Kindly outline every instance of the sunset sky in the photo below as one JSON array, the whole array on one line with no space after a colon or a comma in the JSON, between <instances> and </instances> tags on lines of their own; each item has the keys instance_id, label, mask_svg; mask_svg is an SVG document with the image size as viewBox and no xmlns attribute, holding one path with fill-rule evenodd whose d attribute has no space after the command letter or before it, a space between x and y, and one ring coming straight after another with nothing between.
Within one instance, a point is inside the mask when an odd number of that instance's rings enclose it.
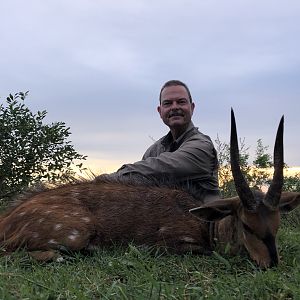
<instances>
[{"instance_id":1,"label":"sunset sky","mask_svg":"<svg viewBox=\"0 0 300 300\"><path fill-rule=\"evenodd\" d=\"M156 110L160 86L169 79L181 79L190 87L196 106L193 118L194 124L214 141L218 136L222 141L229 142L230 108L234 107L239 136L243 138L253 154L259 137L272 150L277 127L281 116L285 114L285 162L291 166L300 166L300 121L300 0L277 1L273 0L228 0L224 1L210 0L166 0L125 0L121 1L107 0L10 0L0 2L1 23L0 32L0 99L2 103L8 94L30 90L26 103L33 111L48 110L47 122L64 121L71 129L72 134L70 138L77 151L88 156L87 166L100 172L112 172L124 163L138 161L152 142L167 133L168 129L161 121Z\"/></svg>"}]
</instances>

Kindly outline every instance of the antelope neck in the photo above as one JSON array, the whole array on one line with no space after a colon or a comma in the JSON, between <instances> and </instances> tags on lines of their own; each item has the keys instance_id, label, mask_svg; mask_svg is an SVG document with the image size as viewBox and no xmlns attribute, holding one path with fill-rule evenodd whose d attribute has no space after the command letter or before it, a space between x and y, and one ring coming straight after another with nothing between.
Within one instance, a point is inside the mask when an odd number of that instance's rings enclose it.
<instances>
[{"instance_id":1,"label":"antelope neck","mask_svg":"<svg viewBox=\"0 0 300 300\"><path fill-rule=\"evenodd\" d=\"M211 249L215 249L217 248L223 252L228 244L230 244L230 250L234 253L239 252L241 247L241 246L238 241L238 232L237 219L233 216L231 216L231 219L225 220L223 219L216 221L209 222L209 245Z\"/></svg>"}]
</instances>

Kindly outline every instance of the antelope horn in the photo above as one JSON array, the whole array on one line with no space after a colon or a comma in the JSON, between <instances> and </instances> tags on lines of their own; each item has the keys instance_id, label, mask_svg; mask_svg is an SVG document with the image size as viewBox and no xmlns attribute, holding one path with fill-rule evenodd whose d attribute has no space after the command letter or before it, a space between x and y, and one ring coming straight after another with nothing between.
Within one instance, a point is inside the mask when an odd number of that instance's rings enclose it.
<instances>
[{"instance_id":1,"label":"antelope horn","mask_svg":"<svg viewBox=\"0 0 300 300\"><path fill-rule=\"evenodd\" d=\"M241 171L239 163L239 154L237 134L235 118L234 113L232 108L231 111L231 127L230 146L230 150L231 168L232 172L237 193L244 207L249 210L252 211L256 209L256 202L251 190L244 177Z\"/></svg>"},{"instance_id":2,"label":"antelope horn","mask_svg":"<svg viewBox=\"0 0 300 300\"><path fill-rule=\"evenodd\" d=\"M273 179L263 201L265 205L274 209L278 207L281 195L283 183L283 169L284 165L283 142L284 120L284 116L282 116L278 128L275 142L274 151L274 170Z\"/></svg>"}]
</instances>

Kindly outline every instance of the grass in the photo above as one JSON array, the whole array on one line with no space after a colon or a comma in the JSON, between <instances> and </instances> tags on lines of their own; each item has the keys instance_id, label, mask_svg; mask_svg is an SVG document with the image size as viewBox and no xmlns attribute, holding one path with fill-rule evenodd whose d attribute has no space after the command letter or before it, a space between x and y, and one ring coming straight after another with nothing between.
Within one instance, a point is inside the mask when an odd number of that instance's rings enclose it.
<instances>
[{"instance_id":1,"label":"grass","mask_svg":"<svg viewBox=\"0 0 300 300\"><path fill-rule=\"evenodd\" d=\"M11 256L0 257L0 299L117 299L280 299L300 299L300 208L297 211L284 218L278 236L278 242L281 259L279 266L265 271L259 270L247 257L235 256L237 257L221 256L216 253L212 256L178 255L163 254L150 249L137 248L133 244L125 248L101 249L89 257L79 252L71 256L66 256L64 262L41 264L36 262L21 250Z\"/></svg>"},{"instance_id":2,"label":"grass","mask_svg":"<svg viewBox=\"0 0 300 300\"><path fill-rule=\"evenodd\" d=\"M210 257L189 255L181 256L157 253L148 249L141 249L131 245L127 248L102 249L89 257L79 253L72 256L67 256L64 262L43 264L37 263L21 251L10 256L0 257L0 299L161 299L300 299L300 226L295 222L291 224L285 220L278 237L279 249L282 260L278 267L262 271L258 269L245 257L222 257L216 253Z\"/></svg>"}]
</instances>

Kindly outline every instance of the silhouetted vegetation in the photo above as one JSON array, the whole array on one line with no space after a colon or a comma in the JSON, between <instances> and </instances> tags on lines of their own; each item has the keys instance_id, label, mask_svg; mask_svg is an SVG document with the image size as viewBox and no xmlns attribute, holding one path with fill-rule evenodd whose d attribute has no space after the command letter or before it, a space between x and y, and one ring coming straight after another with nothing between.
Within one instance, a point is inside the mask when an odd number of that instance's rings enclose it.
<instances>
[{"instance_id":1,"label":"silhouetted vegetation","mask_svg":"<svg viewBox=\"0 0 300 300\"><path fill-rule=\"evenodd\" d=\"M254 159L252 163L250 162L249 147L245 145L245 139L239 141L240 147L240 163L241 169L247 181L252 188L257 189L267 188L272 180L272 173L273 161L272 155L268 153L269 146L264 146L261 139L258 139ZM220 167L219 170L219 184L222 197L231 197L236 195L235 187L231 172L230 161L230 147L228 143L220 141L218 137L215 142L216 144L216 149L218 153ZM292 176L284 176L284 184L283 191L296 191L300 192L300 174L296 174ZM284 167L288 169L288 166Z\"/></svg>"},{"instance_id":2,"label":"silhouetted vegetation","mask_svg":"<svg viewBox=\"0 0 300 300\"><path fill-rule=\"evenodd\" d=\"M63 122L57 122L49 124L43 123L47 113L45 110L34 113L24 104L28 92L24 93L21 92L14 95L10 94L6 99L6 102L0 105L0 199L8 199L33 183L43 181L53 182L58 181L62 182L73 176L76 173L72 167L82 168L82 163L74 163L78 160L83 160L87 157L77 153L71 143L68 139L70 135L70 128Z\"/></svg>"}]
</instances>

